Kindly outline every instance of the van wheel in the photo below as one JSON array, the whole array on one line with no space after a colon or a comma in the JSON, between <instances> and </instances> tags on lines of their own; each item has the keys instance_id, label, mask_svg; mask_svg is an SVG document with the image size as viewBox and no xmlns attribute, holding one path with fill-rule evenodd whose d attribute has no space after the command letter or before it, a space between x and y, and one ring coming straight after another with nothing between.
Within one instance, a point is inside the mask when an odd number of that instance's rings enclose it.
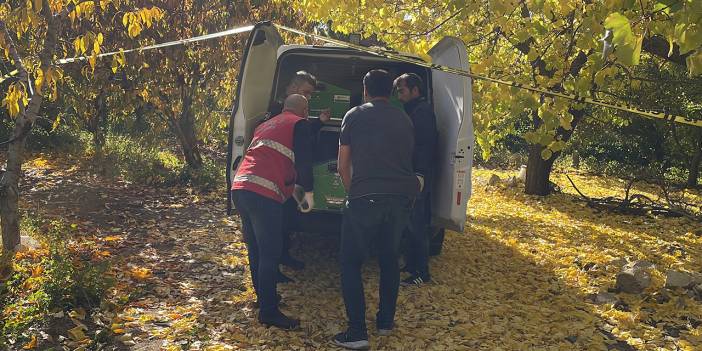
<instances>
[{"instance_id":1,"label":"van wheel","mask_svg":"<svg viewBox=\"0 0 702 351\"><path fill-rule=\"evenodd\" d=\"M445 228L439 228L431 227L432 236L429 245L429 252L430 256L436 256L440 254L442 250L445 234Z\"/></svg>"}]
</instances>

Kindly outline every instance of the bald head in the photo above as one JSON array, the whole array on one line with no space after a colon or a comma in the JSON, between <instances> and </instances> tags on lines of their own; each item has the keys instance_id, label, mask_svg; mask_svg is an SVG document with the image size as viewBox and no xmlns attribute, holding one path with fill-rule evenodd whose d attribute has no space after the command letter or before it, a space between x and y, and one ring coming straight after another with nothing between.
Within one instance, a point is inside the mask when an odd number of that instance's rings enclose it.
<instances>
[{"instance_id":1,"label":"bald head","mask_svg":"<svg viewBox=\"0 0 702 351\"><path fill-rule=\"evenodd\" d=\"M285 99L284 104L283 111L288 111L293 113L300 117L307 118L308 114L308 102L306 98L302 95L298 94L292 94Z\"/></svg>"}]
</instances>

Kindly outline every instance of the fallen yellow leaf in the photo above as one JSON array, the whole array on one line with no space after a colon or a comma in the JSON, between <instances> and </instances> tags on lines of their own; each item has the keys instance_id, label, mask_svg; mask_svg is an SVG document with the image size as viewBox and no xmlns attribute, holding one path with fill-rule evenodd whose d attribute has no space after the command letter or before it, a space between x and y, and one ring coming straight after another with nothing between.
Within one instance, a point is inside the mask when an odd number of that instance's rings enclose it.
<instances>
[{"instance_id":1,"label":"fallen yellow leaf","mask_svg":"<svg viewBox=\"0 0 702 351\"><path fill-rule=\"evenodd\" d=\"M69 337L75 341L81 341L87 339L87 337L84 333L82 327L79 326L68 330L68 333Z\"/></svg>"},{"instance_id":2,"label":"fallen yellow leaf","mask_svg":"<svg viewBox=\"0 0 702 351\"><path fill-rule=\"evenodd\" d=\"M35 348L37 345L37 337L33 335L31 341L24 345L23 348L23 349L28 350Z\"/></svg>"}]
</instances>

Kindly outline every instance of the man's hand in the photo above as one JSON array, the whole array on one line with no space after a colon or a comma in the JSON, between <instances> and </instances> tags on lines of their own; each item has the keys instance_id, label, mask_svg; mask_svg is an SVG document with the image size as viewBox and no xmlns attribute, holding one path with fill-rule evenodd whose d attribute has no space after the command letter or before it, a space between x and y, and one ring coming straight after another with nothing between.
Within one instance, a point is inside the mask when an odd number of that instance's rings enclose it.
<instances>
[{"instance_id":1,"label":"man's hand","mask_svg":"<svg viewBox=\"0 0 702 351\"><path fill-rule=\"evenodd\" d=\"M417 179L418 179L419 187L419 192L421 193L423 191L424 185L424 177L420 175L416 175Z\"/></svg>"},{"instance_id":2,"label":"man's hand","mask_svg":"<svg viewBox=\"0 0 702 351\"><path fill-rule=\"evenodd\" d=\"M330 108L326 108L328 109L325 109L320 112L319 119L322 123L326 123L330 121L331 117L331 112Z\"/></svg>"},{"instance_id":3,"label":"man's hand","mask_svg":"<svg viewBox=\"0 0 702 351\"><path fill-rule=\"evenodd\" d=\"M305 192L303 201L299 203L298 207L301 212L303 213L307 213L311 211L314 206L314 193L312 192Z\"/></svg>"}]
</instances>

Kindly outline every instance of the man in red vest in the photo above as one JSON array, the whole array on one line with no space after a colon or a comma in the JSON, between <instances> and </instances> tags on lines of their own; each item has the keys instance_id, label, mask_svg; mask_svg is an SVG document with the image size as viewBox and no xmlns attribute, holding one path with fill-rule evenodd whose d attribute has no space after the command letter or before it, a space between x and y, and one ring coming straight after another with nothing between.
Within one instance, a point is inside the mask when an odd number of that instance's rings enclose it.
<instances>
[{"instance_id":1,"label":"man in red vest","mask_svg":"<svg viewBox=\"0 0 702 351\"><path fill-rule=\"evenodd\" d=\"M231 189L234 203L241 217L243 235L247 246L251 276L260 307L258 319L260 323L285 329L294 329L299 326L299 320L287 317L278 309L279 299L277 293L276 278L283 245L283 230L284 204L292 195L296 184L304 189L305 209L310 210L313 206L312 150L313 145L307 120L308 112L308 101L303 95L293 94L286 98L282 113L264 122L256 128L252 141L235 175Z\"/></svg>"}]
</instances>

